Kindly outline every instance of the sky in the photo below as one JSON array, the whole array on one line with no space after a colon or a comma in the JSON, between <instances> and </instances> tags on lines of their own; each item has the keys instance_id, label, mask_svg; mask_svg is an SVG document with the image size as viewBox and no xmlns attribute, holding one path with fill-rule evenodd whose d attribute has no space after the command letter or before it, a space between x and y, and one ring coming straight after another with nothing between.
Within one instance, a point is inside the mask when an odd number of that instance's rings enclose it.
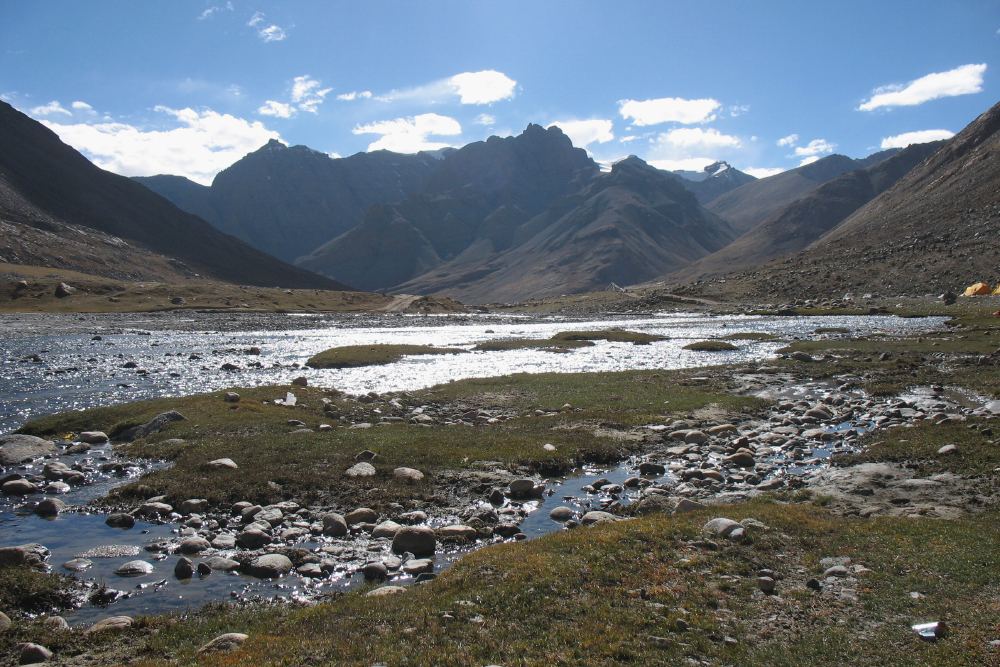
<instances>
[{"instance_id":1,"label":"sky","mask_svg":"<svg viewBox=\"0 0 1000 667\"><path fill-rule=\"evenodd\" d=\"M578 0L278 2L234 0L0 1L0 98L47 126L101 167L127 176L177 174L207 185L217 173L272 138L337 156L381 149L410 153L522 133L528 124L557 125L604 166L633 153L659 168L698 170L719 159L761 178L837 152L858 159L885 148L950 137L999 100L1000 4L993 0L838 2Z\"/></svg>"}]
</instances>

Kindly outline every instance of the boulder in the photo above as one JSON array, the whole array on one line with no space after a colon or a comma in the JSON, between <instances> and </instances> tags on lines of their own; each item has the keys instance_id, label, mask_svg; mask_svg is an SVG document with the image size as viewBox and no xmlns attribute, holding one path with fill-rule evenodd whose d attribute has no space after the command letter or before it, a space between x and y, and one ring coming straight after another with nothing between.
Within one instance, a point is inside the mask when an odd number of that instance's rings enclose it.
<instances>
[{"instance_id":1,"label":"boulder","mask_svg":"<svg viewBox=\"0 0 1000 667\"><path fill-rule=\"evenodd\" d=\"M424 474L420 471L416 469L407 467L398 467L394 469L393 474L394 478L404 481L412 482L416 482L420 481L424 478Z\"/></svg>"},{"instance_id":2,"label":"boulder","mask_svg":"<svg viewBox=\"0 0 1000 667\"><path fill-rule=\"evenodd\" d=\"M11 627L12 623L9 617L2 612L0 612L0 634L4 633Z\"/></svg>"},{"instance_id":3,"label":"boulder","mask_svg":"<svg viewBox=\"0 0 1000 667\"><path fill-rule=\"evenodd\" d=\"M242 645L248 639L248 635L240 633L226 633L216 637L197 650L196 655L200 655L217 652L226 652L234 650Z\"/></svg>"},{"instance_id":4,"label":"boulder","mask_svg":"<svg viewBox=\"0 0 1000 667\"><path fill-rule=\"evenodd\" d=\"M677 500L657 494L647 496L637 503L634 509L635 513L641 516L658 513L666 514L672 512L675 508Z\"/></svg>"},{"instance_id":5,"label":"boulder","mask_svg":"<svg viewBox=\"0 0 1000 667\"><path fill-rule=\"evenodd\" d=\"M590 511L583 515L580 522L584 525L592 525L596 524L618 522L620 518L607 512L599 511Z\"/></svg>"},{"instance_id":6,"label":"boulder","mask_svg":"<svg viewBox=\"0 0 1000 667\"><path fill-rule=\"evenodd\" d=\"M330 537L338 537L348 534L348 525L344 516L337 513L327 513L322 516L323 528L323 534Z\"/></svg>"},{"instance_id":7,"label":"boulder","mask_svg":"<svg viewBox=\"0 0 1000 667\"><path fill-rule=\"evenodd\" d=\"M179 513L186 515L194 513L205 513L210 507L209 501L205 499L190 499L182 502L179 507Z\"/></svg>"},{"instance_id":8,"label":"boulder","mask_svg":"<svg viewBox=\"0 0 1000 667\"><path fill-rule=\"evenodd\" d=\"M211 544L213 548L221 550L233 549L236 545L236 539L234 535L226 533L218 535L211 540Z\"/></svg>"},{"instance_id":9,"label":"boulder","mask_svg":"<svg viewBox=\"0 0 1000 667\"><path fill-rule=\"evenodd\" d=\"M77 441L88 444L102 444L108 442L109 438L104 432L98 431L86 431L80 433L77 437Z\"/></svg>"},{"instance_id":10,"label":"boulder","mask_svg":"<svg viewBox=\"0 0 1000 667\"><path fill-rule=\"evenodd\" d=\"M388 568L384 563L378 562L372 562L364 565L360 570L366 581L384 581L388 576Z\"/></svg>"},{"instance_id":11,"label":"boulder","mask_svg":"<svg viewBox=\"0 0 1000 667\"><path fill-rule=\"evenodd\" d=\"M378 513L371 509L362 507L355 510L347 514L344 518L349 525L353 525L365 523L374 523L378 518Z\"/></svg>"},{"instance_id":12,"label":"boulder","mask_svg":"<svg viewBox=\"0 0 1000 667\"><path fill-rule=\"evenodd\" d=\"M690 444L703 444L709 440L709 436L702 431L698 430L690 430L685 434L684 439L685 443Z\"/></svg>"},{"instance_id":13,"label":"boulder","mask_svg":"<svg viewBox=\"0 0 1000 667\"><path fill-rule=\"evenodd\" d=\"M18 479L9 481L0 486L0 490L4 495L13 496L22 496L32 494L39 491L38 486L25 479Z\"/></svg>"},{"instance_id":14,"label":"boulder","mask_svg":"<svg viewBox=\"0 0 1000 667\"><path fill-rule=\"evenodd\" d=\"M18 659L20 665L25 665L43 663L47 662L53 657L53 653L43 646L33 643L25 643L21 645L21 650Z\"/></svg>"},{"instance_id":15,"label":"boulder","mask_svg":"<svg viewBox=\"0 0 1000 667\"><path fill-rule=\"evenodd\" d=\"M132 619L127 616L112 616L114 617L105 618L91 626L84 634L108 631L121 631L129 629L132 624Z\"/></svg>"},{"instance_id":16,"label":"boulder","mask_svg":"<svg viewBox=\"0 0 1000 667\"><path fill-rule=\"evenodd\" d=\"M63 298L77 294L77 289L71 286L64 282L60 282L55 289L54 294L57 298Z\"/></svg>"},{"instance_id":17,"label":"boulder","mask_svg":"<svg viewBox=\"0 0 1000 667\"><path fill-rule=\"evenodd\" d=\"M942 455L946 455L959 454L960 452L959 448L954 444L950 444L943 446L937 450L937 454Z\"/></svg>"},{"instance_id":18,"label":"boulder","mask_svg":"<svg viewBox=\"0 0 1000 667\"><path fill-rule=\"evenodd\" d=\"M222 399L226 402L234 403L238 403L241 399L240 393L232 392L225 392Z\"/></svg>"},{"instance_id":19,"label":"boulder","mask_svg":"<svg viewBox=\"0 0 1000 667\"><path fill-rule=\"evenodd\" d=\"M54 517L61 513L65 509L66 505L62 500L51 498L47 498L39 502L34 511L40 516L47 517Z\"/></svg>"},{"instance_id":20,"label":"boulder","mask_svg":"<svg viewBox=\"0 0 1000 667\"><path fill-rule=\"evenodd\" d=\"M794 360L802 362L811 362L814 360L812 356L802 351L795 351L790 354L789 357Z\"/></svg>"},{"instance_id":21,"label":"boulder","mask_svg":"<svg viewBox=\"0 0 1000 667\"><path fill-rule=\"evenodd\" d=\"M722 537L728 536L734 530L743 528L742 524L727 518L718 517L708 521L703 527L703 531Z\"/></svg>"},{"instance_id":22,"label":"boulder","mask_svg":"<svg viewBox=\"0 0 1000 667\"><path fill-rule=\"evenodd\" d=\"M430 559L412 559L403 564L401 569L405 573L413 575L418 575L427 572L432 572L434 568L434 562Z\"/></svg>"},{"instance_id":23,"label":"boulder","mask_svg":"<svg viewBox=\"0 0 1000 667\"><path fill-rule=\"evenodd\" d=\"M740 451L730 456L725 457L723 460L728 463L735 465L742 468L753 468L756 464L754 456L746 451Z\"/></svg>"},{"instance_id":24,"label":"boulder","mask_svg":"<svg viewBox=\"0 0 1000 667\"><path fill-rule=\"evenodd\" d=\"M708 508L707 506L701 503L687 499L681 499L677 504L673 511L674 514L678 514L695 511Z\"/></svg>"},{"instance_id":25,"label":"boulder","mask_svg":"<svg viewBox=\"0 0 1000 667\"><path fill-rule=\"evenodd\" d=\"M238 469L238 465L230 458L222 458L210 461L206 464L207 466L219 469Z\"/></svg>"},{"instance_id":26,"label":"boulder","mask_svg":"<svg viewBox=\"0 0 1000 667\"><path fill-rule=\"evenodd\" d=\"M161 502L147 502L139 506L138 513L143 516L168 516L173 512L173 508L171 505Z\"/></svg>"},{"instance_id":27,"label":"boulder","mask_svg":"<svg viewBox=\"0 0 1000 667\"><path fill-rule=\"evenodd\" d=\"M124 564L114 570L114 574L123 577L128 577L139 576L152 573L155 569L151 563L143 560L135 560Z\"/></svg>"},{"instance_id":28,"label":"boulder","mask_svg":"<svg viewBox=\"0 0 1000 667\"><path fill-rule=\"evenodd\" d=\"M159 431L170 423L178 421L185 421L188 419L174 409L160 414L155 417L149 422L145 424L127 429L117 436L116 440L127 442L131 442L137 439L145 438Z\"/></svg>"},{"instance_id":29,"label":"boulder","mask_svg":"<svg viewBox=\"0 0 1000 667\"><path fill-rule=\"evenodd\" d=\"M392 551L398 554L409 552L417 556L434 554L436 544L436 536L433 530L427 527L419 526L409 526L401 529L393 536Z\"/></svg>"},{"instance_id":30,"label":"boulder","mask_svg":"<svg viewBox=\"0 0 1000 667\"><path fill-rule=\"evenodd\" d=\"M185 557L181 557L175 565L174 572L175 578L182 580L189 579L193 576L195 569L193 561Z\"/></svg>"},{"instance_id":31,"label":"boulder","mask_svg":"<svg viewBox=\"0 0 1000 667\"><path fill-rule=\"evenodd\" d=\"M48 632L67 632L71 630L71 628L65 618L58 616L50 616L42 620L42 622Z\"/></svg>"},{"instance_id":32,"label":"boulder","mask_svg":"<svg viewBox=\"0 0 1000 667\"><path fill-rule=\"evenodd\" d=\"M238 548L253 550L261 548L266 545L271 544L272 540L271 536L258 529L253 529L249 530L245 530L235 537L235 544Z\"/></svg>"},{"instance_id":33,"label":"boulder","mask_svg":"<svg viewBox=\"0 0 1000 667\"><path fill-rule=\"evenodd\" d=\"M247 572L251 575L260 578L265 578L269 579L274 578L288 574L292 569L292 562L288 557L280 554L265 554L252 561L247 568Z\"/></svg>"},{"instance_id":34,"label":"boulder","mask_svg":"<svg viewBox=\"0 0 1000 667\"><path fill-rule=\"evenodd\" d=\"M731 424L721 424L723 425L712 426L708 431L710 435L720 436L723 435L734 435L738 433L737 427Z\"/></svg>"},{"instance_id":35,"label":"boulder","mask_svg":"<svg viewBox=\"0 0 1000 667\"><path fill-rule=\"evenodd\" d=\"M440 527L436 532L443 540L448 538L465 540L474 540L478 535L476 529L469 526L457 524Z\"/></svg>"},{"instance_id":36,"label":"boulder","mask_svg":"<svg viewBox=\"0 0 1000 667\"><path fill-rule=\"evenodd\" d=\"M213 571L228 572L237 571L240 567L240 563L237 561L218 556L214 556L204 561Z\"/></svg>"},{"instance_id":37,"label":"boulder","mask_svg":"<svg viewBox=\"0 0 1000 667\"><path fill-rule=\"evenodd\" d=\"M385 597L402 593L406 591L406 587L396 586L383 586L367 592L364 597Z\"/></svg>"},{"instance_id":38,"label":"boulder","mask_svg":"<svg viewBox=\"0 0 1000 667\"><path fill-rule=\"evenodd\" d=\"M12 467L46 456L52 456L57 455L59 451L56 445L51 441L34 436L19 434L0 436L0 465L7 467Z\"/></svg>"},{"instance_id":39,"label":"boulder","mask_svg":"<svg viewBox=\"0 0 1000 667\"><path fill-rule=\"evenodd\" d=\"M564 506L553 508L553 510L549 513L549 518L558 522L564 522L574 518L575 514L574 509Z\"/></svg>"},{"instance_id":40,"label":"boulder","mask_svg":"<svg viewBox=\"0 0 1000 667\"><path fill-rule=\"evenodd\" d=\"M372 464L362 461L350 467L346 472L349 477L358 478L371 477L376 474L376 470Z\"/></svg>"},{"instance_id":41,"label":"boulder","mask_svg":"<svg viewBox=\"0 0 1000 667\"><path fill-rule=\"evenodd\" d=\"M403 526L393 521L389 520L381 523L373 529L371 534L373 538L394 538L397 533L403 528Z\"/></svg>"},{"instance_id":42,"label":"boulder","mask_svg":"<svg viewBox=\"0 0 1000 667\"><path fill-rule=\"evenodd\" d=\"M665 472L665 466L656 463L648 462L644 462L639 465L638 470L640 474L651 475L663 475Z\"/></svg>"},{"instance_id":43,"label":"boulder","mask_svg":"<svg viewBox=\"0 0 1000 667\"><path fill-rule=\"evenodd\" d=\"M201 537L191 537L183 540L180 544L178 550L180 553L188 555L195 555L211 548L209 541Z\"/></svg>"},{"instance_id":44,"label":"boulder","mask_svg":"<svg viewBox=\"0 0 1000 667\"><path fill-rule=\"evenodd\" d=\"M397 518L398 521L408 525L419 524L427 522L428 516L424 511L417 510L401 514Z\"/></svg>"},{"instance_id":45,"label":"boulder","mask_svg":"<svg viewBox=\"0 0 1000 667\"><path fill-rule=\"evenodd\" d=\"M107 518L105 522L109 527L128 529L132 528L135 524L135 519L131 515L122 513L112 513Z\"/></svg>"}]
</instances>

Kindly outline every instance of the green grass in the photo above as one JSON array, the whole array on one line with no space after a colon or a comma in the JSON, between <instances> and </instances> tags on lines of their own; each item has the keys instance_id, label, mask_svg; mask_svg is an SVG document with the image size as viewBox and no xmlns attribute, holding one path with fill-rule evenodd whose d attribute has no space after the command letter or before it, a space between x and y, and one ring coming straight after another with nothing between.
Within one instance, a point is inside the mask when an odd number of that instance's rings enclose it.
<instances>
[{"instance_id":1,"label":"green grass","mask_svg":"<svg viewBox=\"0 0 1000 667\"><path fill-rule=\"evenodd\" d=\"M73 601L72 589L76 588L70 577L58 573L50 574L36 571L26 566L0 567L0 611L19 609L31 613L45 612L55 607L65 607L71 605Z\"/></svg>"},{"instance_id":2,"label":"green grass","mask_svg":"<svg viewBox=\"0 0 1000 667\"><path fill-rule=\"evenodd\" d=\"M668 337L618 329L609 329L601 331L573 331L559 332L552 337L552 341L586 341L605 340L611 342L627 342L642 345L669 339Z\"/></svg>"},{"instance_id":3,"label":"green grass","mask_svg":"<svg viewBox=\"0 0 1000 667\"><path fill-rule=\"evenodd\" d=\"M307 360L306 365L312 368L349 368L389 364L397 362L405 356L454 354L465 353L464 349L450 348L439 348L422 345L388 344L375 344L337 347L326 350L311 357Z\"/></svg>"},{"instance_id":4,"label":"green grass","mask_svg":"<svg viewBox=\"0 0 1000 667\"><path fill-rule=\"evenodd\" d=\"M221 632L245 631L251 638L238 652L198 658L199 665L454 665L476 667L484 665L681 665L697 659L708 664L753 667L872 665L891 667L922 665L938 667L996 664L996 653L986 643L995 637L1000 577L1000 535L995 511L966 521L840 518L815 505L758 501L674 517L658 516L552 534L532 541L487 547L463 558L436 580L393 597L372 599L353 592L314 608L235 609L218 607L183 617L140 619L138 627L122 636L94 637L75 633L48 638L51 648L65 655L88 649L98 654L132 640L141 665L194 664L194 650ZM805 579L822 573L821 557L846 556L871 570L857 576L857 603L814 593L805 588ZM770 528L748 530L754 543L711 551L692 546L704 522L716 515L757 518ZM912 623L946 618L954 634L938 643L923 642L909 627ZM763 599L754 593L759 568L776 570L781 599ZM29 628L0 636L0 651L17 642L43 639L40 630ZM648 641L651 636L670 640L662 649ZM720 641L726 636L738 641L731 647ZM691 628L678 632L679 618Z\"/></svg>"},{"instance_id":5,"label":"green grass","mask_svg":"<svg viewBox=\"0 0 1000 667\"><path fill-rule=\"evenodd\" d=\"M735 333L720 337L720 340L728 341L737 340L760 340L765 341L772 340L776 340L780 337L772 333L756 332L743 332L741 333Z\"/></svg>"},{"instance_id":6,"label":"green grass","mask_svg":"<svg viewBox=\"0 0 1000 667\"><path fill-rule=\"evenodd\" d=\"M634 442L595 434L597 424L628 427L662 420L665 414L693 410L714 403L726 410L752 410L762 405L761 399L726 396L709 387L680 387L672 375L647 371L603 374L544 374L468 380L442 385L401 400L413 405L433 403L454 405L457 412L473 406L502 406L520 411L520 418L474 428L439 426L429 429L404 423L361 429L338 429L296 435L286 421L298 419L314 430L322 423L337 423L323 415L321 399L332 400L340 412L356 421L378 421L372 406L344 400L335 393L312 387L264 387L240 390L241 403L224 403L221 392L178 398L166 398L49 416L28 422L20 432L51 437L88 430L112 430L116 425L143 423L165 410L177 410L189 420L172 423L148 440L117 447L127 456L170 459L175 464L115 490L112 503L163 494L172 502L202 497L217 505L244 500L263 504L293 498L304 504L319 502L378 508L414 497L414 486L393 479L392 470L398 466L414 467L432 475L439 470L464 468L478 461L499 461L551 474L561 473L586 461L611 462L635 452ZM354 462L355 453L367 449L377 452L375 480L356 480L342 474ZM237 470L207 468L207 461L230 457L241 467ZM272 403L290 389L298 397L299 407L292 409ZM417 491L433 496L433 482L427 479ZM537 410L562 412L557 417L535 417ZM175 437L186 441L179 445L159 444ZM558 446L554 453L542 449L543 442ZM566 402L579 410L563 411Z\"/></svg>"},{"instance_id":7,"label":"green grass","mask_svg":"<svg viewBox=\"0 0 1000 667\"><path fill-rule=\"evenodd\" d=\"M730 351L739 349L738 347L726 342L719 340L712 340L710 341L700 341L683 346L683 349L694 351L709 352Z\"/></svg>"}]
</instances>

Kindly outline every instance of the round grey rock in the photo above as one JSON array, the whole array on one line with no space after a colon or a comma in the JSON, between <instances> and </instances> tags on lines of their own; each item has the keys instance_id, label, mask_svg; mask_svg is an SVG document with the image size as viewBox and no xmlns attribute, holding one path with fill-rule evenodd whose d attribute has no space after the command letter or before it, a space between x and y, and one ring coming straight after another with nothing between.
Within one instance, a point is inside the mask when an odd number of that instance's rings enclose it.
<instances>
[{"instance_id":1,"label":"round grey rock","mask_svg":"<svg viewBox=\"0 0 1000 667\"><path fill-rule=\"evenodd\" d=\"M564 522L573 518L575 514L574 510L569 507L561 506L553 509L549 514L549 518L558 522Z\"/></svg>"},{"instance_id":2,"label":"round grey rock","mask_svg":"<svg viewBox=\"0 0 1000 667\"><path fill-rule=\"evenodd\" d=\"M114 570L114 574L123 577L128 577L139 576L152 573L155 569L151 563L143 560L135 560L127 563Z\"/></svg>"},{"instance_id":3,"label":"round grey rock","mask_svg":"<svg viewBox=\"0 0 1000 667\"><path fill-rule=\"evenodd\" d=\"M22 646L19 656L19 664L23 665L43 663L48 661L53 657L53 653L46 648L38 644L32 643L27 643Z\"/></svg>"},{"instance_id":4,"label":"round grey rock","mask_svg":"<svg viewBox=\"0 0 1000 667\"><path fill-rule=\"evenodd\" d=\"M234 650L238 648L248 639L248 635L240 633L226 633L215 638L200 648L196 653L198 655L217 652L226 652Z\"/></svg>"},{"instance_id":5,"label":"round grey rock","mask_svg":"<svg viewBox=\"0 0 1000 667\"><path fill-rule=\"evenodd\" d=\"M289 573L292 569L292 561L287 557L280 554L266 554L253 560L248 567L248 573L255 577L269 579L276 578Z\"/></svg>"},{"instance_id":6,"label":"round grey rock","mask_svg":"<svg viewBox=\"0 0 1000 667\"><path fill-rule=\"evenodd\" d=\"M348 534L348 525L344 516L337 513L328 513L323 515L322 519L323 525L323 534L332 537L338 537Z\"/></svg>"},{"instance_id":7,"label":"round grey rock","mask_svg":"<svg viewBox=\"0 0 1000 667\"><path fill-rule=\"evenodd\" d=\"M392 551L399 554L409 552L417 556L434 554L436 546L436 536L433 530L427 527L419 526L407 526L398 531L393 538Z\"/></svg>"}]
</instances>

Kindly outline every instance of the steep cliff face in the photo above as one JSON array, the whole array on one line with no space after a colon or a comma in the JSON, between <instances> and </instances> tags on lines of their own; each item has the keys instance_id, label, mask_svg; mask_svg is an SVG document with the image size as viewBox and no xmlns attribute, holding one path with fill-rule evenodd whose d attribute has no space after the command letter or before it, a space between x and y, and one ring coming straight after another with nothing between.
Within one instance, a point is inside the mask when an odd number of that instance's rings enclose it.
<instances>
[{"instance_id":1,"label":"steep cliff face","mask_svg":"<svg viewBox=\"0 0 1000 667\"><path fill-rule=\"evenodd\" d=\"M269 286L337 289L344 286L319 275L288 265L215 228L197 216L184 212L167 200L132 180L100 169L42 125L0 101L0 181L7 196L0 199L11 203L12 210L5 212L8 218L21 215L20 223L43 229L47 221L78 228L89 228L139 246L145 251L163 254L178 260L195 271L236 283ZM44 254L44 248L35 244L33 252Z\"/></svg>"}]
</instances>

